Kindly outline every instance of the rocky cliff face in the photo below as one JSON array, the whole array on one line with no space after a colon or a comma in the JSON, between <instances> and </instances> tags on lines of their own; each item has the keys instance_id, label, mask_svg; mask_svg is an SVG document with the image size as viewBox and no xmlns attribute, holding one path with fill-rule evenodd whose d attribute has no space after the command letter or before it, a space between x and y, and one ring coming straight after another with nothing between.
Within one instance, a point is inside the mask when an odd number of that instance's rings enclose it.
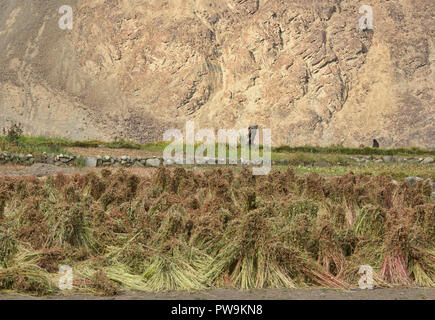
<instances>
[{"instance_id":1,"label":"rocky cliff face","mask_svg":"<svg viewBox=\"0 0 435 320\"><path fill-rule=\"evenodd\" d=\"M272 129L273 144L350 145L369 144L372 138L377 138L383 146L410 146L435 147L434 62L435 2L431 0L195 0L78 0L73 3L73 30L59 29L59 7L67 3L51 0L3 0L0 4L0 127L12 122L21 122L28 133L61 136L77 139L122 137L142 142L162 139L164 130L173 127L183 128L186 120L193 120L200 128L247 128L251 123ZM374 17L374 29L362 31L358 25L361 5L372 5Z\"/></svg>"}]
</instances>

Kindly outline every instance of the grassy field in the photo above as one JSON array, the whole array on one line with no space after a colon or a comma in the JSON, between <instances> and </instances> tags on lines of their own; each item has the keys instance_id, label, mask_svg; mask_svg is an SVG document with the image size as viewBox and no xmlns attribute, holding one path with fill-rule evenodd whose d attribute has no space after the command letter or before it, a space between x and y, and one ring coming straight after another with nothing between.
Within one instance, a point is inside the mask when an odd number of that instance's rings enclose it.
<instances>
[{"instance_id":1,"label":"grassy field","mask_svg":"<svg viewBox=\"0 0 435 320\"><path fill-rule=\"evenodd\" d=\"M94 155L113 155L113 154L150 156L162 156L164 150L169 144L165 142L149 143L143 145L122 140L118 140L111 142L104 142L95 140L89 141L74 141L65 139L40 137L21 136L12 143L6 136L0 136L0 151L6 151L17 154L28 154L39 155L45 152L48 153L89 156ZM335 167L328 170L319 170L319 172L328 171L332 174L335 172L343 172L342 166L347 166L354 162L352 158L356 156L368 156L374 159L387 155L404 158L415 157L422 157L435 156L435 150L428 150L417 148L383 149L367 148L350 148L333 146L331 147L294 147L283 146L272 148L271 157L272 161L286 161L286 165L308 167L322 163ZM397 171L404 171L408 169L413 169L412 165L409 165L404 168L397 168ZM238 159L242 156L242 148L238 145L237 152ZM218 154L217 145L215 151L217 158ZM182 147L186 152L186 144ZM262 148L260 145L260 154L262 154ZM229 155L229 151L227 147L227 158ZM199 146L194 146L195 150Z\"/></svg>"},{"instance_id":2,"label":"grassy field","mask_svg":"<svg viewBox=\"0 0 435 320\"><path fill-rule=\"evenodd\" d=\"M352 172L356 174L363 173L369 175L387 175L397 180L401 180L409 176L417 176L425 179L430 178L435 181L435 174L434 165L422 165L416 162L375 162L374 159L379 159L386 155L391 155L395 158L407 159L412 158L422 158L430 156L434 157L435 150L426 150L417 148L399 149L347 148L343 147L290 147L285 146L272 148L271 159L279 164L275 168L279 170L286 170L290 165L298 174L311 173L317 173L323 176L337 176ZM13 153L32 154L37 155L44 152L50 153L86 156L95 156L114 155L119 157L126 155L133 157L144 157L161 156L168 143L163 142L146 144L142 145L121 140L111 142L93 141L77 141L55 138L20 136L18 140L12 143L4 136L0 136L0 152L5 150ZM354 157L362 157L363 155L371 161L359 163L354 161ZM237 151L240 158L241 150L240 145ZM281 161L285 161L285 165L279 165Z\"/></svg>"},{"instance_id":3,"label":"grassy field","mask_svg":"<svg viewBox=\"0 0 435 320\"><path fill-rule=\"evenodd\" d=\"M427 180L429 178L435 181L435 171L434 167L426 167L413 164L384 164L372 163L370 164L343 166L332 166L323 168L314 166L297 166L293 167L298 174L309 173L317 173L323 176L337 176L346 174L352 172L355 174L378 175L389 176L393 179L400 181L409 176L416 177L420 177ZM289 166L278 166L277 169L285 171Z\"/></svg>"},{"instance_id":4,"label":"grassy field","mask_svg":"<svg viewBox=\"0 0 435 320\"><path fill-rule=\"evenodd\" d=\"M59 138L38 137L30 136L20 136L15 144L8 141L7 137L0 135L0 147L2 150L11 149L20 151L23 153L30 151L43 152L57 152L68 147L94 148L101 147L117 149L148 150L152 152L162 152L170 144L166 142L161 142L141 144L127 141L121 139L110 142L105 142L96 140L76 141ZM272 152L279 160L279 155L292 154L305 154L328 155L336 157L339 155L383 155L406 156L424 156L435 155L435 150L429 150L418 148L401 148L391 149L369 148L350 148L338 146L324 147L305 146L297 147L281 146L279 147L272 147ZM238 154L240 154L240 145L238 148Z\"/></svg>"}]
</instances>

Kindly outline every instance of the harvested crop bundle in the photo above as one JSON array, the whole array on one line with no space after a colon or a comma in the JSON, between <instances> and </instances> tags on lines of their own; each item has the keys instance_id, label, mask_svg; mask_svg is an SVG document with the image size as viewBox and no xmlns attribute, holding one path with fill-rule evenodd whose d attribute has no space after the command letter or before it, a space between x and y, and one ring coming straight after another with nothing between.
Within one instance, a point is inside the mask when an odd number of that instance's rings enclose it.
<instances>
[{"instance_id":1,"label":"harvested crop bundle","mask_svg":"<svg viewBox=\"0 0 435 320\"><path fill-rule=\"evenodd\" d=\"M44 295L58 292L59 265L70 265L74 274L74 291L105 295L117 294L121 290L162 291L173 290L194 290L212 288L270 288L323 287L344 289L358 286L360 265L372 265L375 286L413 285L435 287L435 205L429 197L426 184L391 183L391 177L347 174L340 177L326 178L316 174L297 176L293 170L275 171L266 177L255 177L247 170L220 169L200 171L159 167L152 177L138 177L123 170L84 175L61 175L44 179L17 177L0 177L0 290Z\"/></svg>"},{"instance_id":2,"label":"harvested crop bundle","mask_svg":"<svg viewBox=\"0 0 435 320\"><path fill-rule=\"evenodd\" d=\"M280 263L280 257L275 255L278 250L285 250L285 245L281 243L281 239L285 230L283 226L285 220L281 217L277 216L272 207L263 207L248 212L242 213L227 225L228 227L220 240L215 244L214 253L215 258L207 273L207 278L215 285L222 285L222 281L227 279L235 286L243 289L256 288L268 288L272 287L279 288L293 288L296 286L294 281L286 269L286 264Z\"/></svg>"},{"instance_id":3,"label":"harvested crop bundle","mask_svg":"<svg viewBox=\"0 0 435 320\"><path fill-rule=\"evenodd\" d=\"M6 267L10 264L13 257L17 251L17 241L13 236L13 235L10 231L0 228L0 267Z\"/></svg>"},{"instance_id":4,"label":"harvested crop bundle","mask_svg":"<svg viewBox=\"0 0 435 320\"><path fill-rule=\"evenodd\" d=\"M210 258L199 250L185 245L176 241L165 243L162 248L158 250L154 250L153 253L149 259L149 263L144 271L143 276L150 291L188 290L197 290L206 288L205 281L204 268L209 265Z\"/></svg>"}]
</instances>

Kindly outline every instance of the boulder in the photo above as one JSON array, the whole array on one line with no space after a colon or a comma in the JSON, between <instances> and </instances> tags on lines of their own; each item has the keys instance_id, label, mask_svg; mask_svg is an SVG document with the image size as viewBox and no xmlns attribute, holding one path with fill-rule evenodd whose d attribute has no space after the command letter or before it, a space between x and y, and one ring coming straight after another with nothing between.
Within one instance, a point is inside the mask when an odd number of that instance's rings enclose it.
<instances>
[{"instance_id":1,"label":"boulder","mask_svg":"<svg viewBox=\"0 0 435 320\"><path fill-rule=\"evenodd\" d=\"M131 167L134 168L143 168L144 166L141 162L137 161L135 161Z\"/></svg>"},{"instance_id":2,"label":"boulder","mask_svg":"<svg viewBox=\"0 0 435 320\"><path fill-rule=\"evenodd\" d=\"M315 167L326 168L324 167L329 167L329 163L325 162L315 162L314 165Z\"/></svg>"},{"instance_id":3,"label":"boulder","mask_svg":"<svg viewBox=\"0 0 435 320\"><path fill-rule=\"evenodd\" d=\"M89 157L85 158L85 167L97 167L97 158L95 157Z\"/></svg>"},{"instance_id":4,"label":"boulder","mask_svg":"<svg viewBox=\"0 0 435 320\"><path fill-rule=\"evenodd\" d=\"M169 159L165 159L164 162L165 165L170 166L174 164L176 162L171 158L167 158Z\"/></svg>"},{"instance_id":5,"label":"boulder","mask_svg":"<svg viewBox=\"0 0 435 320\"><path fill-rule=\"evenodd\" d=\"M404 180L408 182L412 185L413 185L417 182L423 181L423 179L419 177L408 177L404 179Z\"/></svg>"},{"instance_id":6,"label":"boulder","mask_svg":"<svg viewBox=\"0 0 435 320\"><path fill-rule=\"evenodd\" d=\"M252 164L256 166L259 166L263 164L263 159L254 159L256 160L252 160Z\"/></svg>"},{"instance_id":7,"label":"boulder","mask_svg":"<svg viewBox=\"0 0 435 320\"><path fill-rule=\"evenodd\" d=\"M228 162L226 158L218 158L217 160L217 164L227 164Z\"/></svg>"},{"instance_id":8,"label":"boulder","mask_svg":"<svg viewBox=\"0 0 435 320\"><path fill-rule=\"evenodd\" d=\"M435 161L432 157L429 157L425 158L422 162L422 164L429 164L434 162Z\"/></svg>"},{"instance_id":9,"label":"boulder","mask_svg":"<svg viewBox=\"0 0 435 320\"><path fill-rule=\"evenodd\" d=\"M416 182L415 177L406 177L404 180L408 182L412 185Z\"/></svg>"},{"instance_id":10,"label":"boulder","mask_svg":"<svg viewBox=\"0 0 435 320\"><path fill-rule=\"evenodd\" d=\"M159 158L150 158L152 159L147 159L146 164L146 166L151 167L159 167L161 162Z\"/></svg>"},{"instance_id":11,"label":"boulder","mask_svg":"<svg viewBox=\"0 0 435 320\"><path fill-rule=\"evenodd\" d=\"M240 164L243 165L249 165L250 163L250 161L243 158L240 158L239 161Z\"/></svg>"},{"instance_id":12,"label":"boulder","mask_svg":"<svg viewBox=\"0 0 435 320\"><path fill-rule=\"evenodd\" d=\"M46 163L49 164L54 165L55 161L55 156L52 154L48 154L46 159Z\"/></svg>"}]
</instances>

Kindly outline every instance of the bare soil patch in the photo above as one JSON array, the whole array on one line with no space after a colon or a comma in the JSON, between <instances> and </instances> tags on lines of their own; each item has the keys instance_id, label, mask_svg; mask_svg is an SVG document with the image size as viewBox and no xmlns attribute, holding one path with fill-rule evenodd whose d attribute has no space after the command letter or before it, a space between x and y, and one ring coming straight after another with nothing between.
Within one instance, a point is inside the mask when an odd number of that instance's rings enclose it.
<instances>
[{"instance_id":1,"label":"bare soil patch","mask_svg":"<svg viewBox=\"0 0 435 320\"><path fill-rule=\"evenodd\" d=\"M13 167L12 168L8 167L3 167L0 171L0 175L13 176L20 176L33 175L39 177L55 175L58 173L70 174L79 173L79 171L75 169L69 168L59 167L54 165L38 163L28 167L17 168Z\"/></svg>"},{"instance_id":2,"label":"bare soil patch","mask_svg":"<svg viewBox=\"0 0 435 320\"><path fill-rule=\"evenodd\" d=\"M38 177L53 176L59 173L62 173L66 175L70 175L79 173L80 174L94 173L99 174L103 168L83 168L81 169L77 168L59 167L54 165L38 163L33 165L29 167L23 166L10 165L4 166L0 166L0 176L12 176L16 177L21 176L36 176ZM155 171L155 168L124 168L125 172L130 174L134 174L141 177L151 177L153 172ZM104 170L115 172L119 169L115 168L104 168Z\"/></svg>"},{"instance_id":3,"label":"bare soil patch","mask_svg":"<svg viewBox=\"0 0 435 320\"><path fill-rule=\"evenodd\" d=\"M346 291L326 289L295 289L291 290L277 289L273 289L242 291L231 289L219 289L206 291L190 292L177 291L160 293L134 292L125 292L117 296L111 297L105 297L81 294L67 295L60 295L45 297L36 297L21 295L14 295L0 294L0 300L17 300L28 299L37 300L41 299L48 300L435 300L435 288L402 288L398 289L386 288L381 289L367 290L350 290Z\"/></svg>"},{"instance_id":4,"label":"bare soil patch","mask_svg":"<svg viewBox=\"0 0 435 320\"><path fill-rule=\"evenodd\" d=\"M157 156L162 156L162 152L153 152L145 150L130 149L126 149L120 148L122 149L104 148L105 147L99 148L89 148L73 147L65 149L73 154L78 156L78 155L87 157L92 156L94 157L99 156L117 156L115 157L129 156L132 158L143 158Z\"/></svg>"}]
</instances>

